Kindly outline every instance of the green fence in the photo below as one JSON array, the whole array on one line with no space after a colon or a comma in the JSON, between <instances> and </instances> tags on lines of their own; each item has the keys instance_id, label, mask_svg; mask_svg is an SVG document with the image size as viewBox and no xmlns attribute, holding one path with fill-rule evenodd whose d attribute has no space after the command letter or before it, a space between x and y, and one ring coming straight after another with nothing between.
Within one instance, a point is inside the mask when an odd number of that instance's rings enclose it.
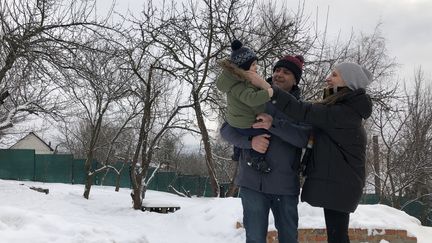
<instances>
[{"instance_id":1,"label":"green fence","mask_svg":"<svg viewBox=\"0 0 432 243\"><path fill-rule=\"evenodd\" d=\"M35 180L35 155L34 150L0 150L0 178L6 179L21 180Z\"/></svg>"},{"instance_id":2,"label":"green fence","mask_svg":"<svg viewBox=\"0 0 432 243\"><path fill-rule=\"evenodd\" d=\"M116 170L121 172L119 176L112 168L111 170L111 168L104 172L100 174L98 174L95 183L101 185L112 186L116 186L118 181L120 187L125 188L131 188L131 183L129 169L129 165L126 165L122 162L118 162L112 165Z\"/></svg>"},{"instance_id":3,"label":"green fence","mask_svg":"<svg viewBox=\"0 0 432 243\"><path fill-rule=\"evenodd\" d=\"M169 187L170 185L178 191L182 193L188 193L191 195L210 197L212 196L212 192L210 184L208 177L204 177L188 175L179 175L174 172L158 172L155 176L150 182L147 189L169 192L173 192L173 190ZM227 188L229 184L221 184L221 186ZM148 172L150 176L154 169L152 169Z\"/></svg>"},{"instance_id":4,"label":"green fence","mask_svg":"<svg viewBox=\"0 0 432 243\"><path fill-rule=\"evenodd\" d=\"M402 210L408 214L415 217L421 221L423 225L432 226L432 210L427 204L420 201L415 201L411 202L411 200L407 198L401 198L400 201L401 206L406 204ZM377 204L379 203L387 205L392 205L389 199L381 198L377 195L373 194L367 194L363 195L360 203L365 204Z\"/></svg>"},{"instance_id":5,"label":"green fence","mask_svg":"<svg viewBox=\"0 0 432 243\"><path fill-rule=\"evenodd\" d=\"M57 183L80 184L84 184L85 180L84 159L74 159L71 154L35 154L35 150L14 150L0 149L0 179L25 180ZM148 189L169 192L173 192L170 185L180 192L188 192L192 195L203 196L211 196L212 194L208 178L196 176L179 175L173 172L157 172L148 185ZM120 162L111 165L118 171L121 171L120 176L112 168L97 174L94 178L94 184L110 186L116 186L118 182L120 187L127 188L131 188L130 171L129 165ZM94 161L92 165L93 170L99 168L101 165ZM155 168L150 168L148 173L149 177L153 172Z\"/></svg>"},{"instance_id":6,"label":"green fence","mask_svg":"<svg viewBox=\"0 0 432 243\"><path fill-rule=\"evenodd\" d=\"M73 165L74 161L73 156L68 154L67 155L61 154L57 155L51 155L45 154L41 155L36 153L35 158L35 175L34 180L36 181L49 182L72 183L73 169Z\"/></svg>"}]
</instances>

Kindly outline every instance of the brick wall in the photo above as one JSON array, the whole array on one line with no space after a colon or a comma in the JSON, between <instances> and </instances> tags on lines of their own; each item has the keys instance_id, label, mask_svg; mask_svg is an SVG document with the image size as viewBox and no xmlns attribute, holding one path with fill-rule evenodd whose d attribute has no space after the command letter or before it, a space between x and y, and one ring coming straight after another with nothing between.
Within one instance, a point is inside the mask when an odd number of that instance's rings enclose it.
<instances>
[{"instance_id":1,"label":"brick wall","mask_svg":"<svg viewBox=\"0 0 432 243\"><path fill-rule=\"evenodd\" d=\"M358 243L363 242L374 243L378 243L382 240L385 240L391 243L416 243L417 241L416 237L411 237L407 236L406 230L380 229L375 229L370 232L370 236L367 229L359 229L349 229L349 235L351 243ZM298 237L299 243L327 243L326 229L298 229L299 234ZM267 237L267 243L278 243L276 231L269 231ZM241 228L243 224L237 222L236 228Z\"/></svg>"}]
</instances>

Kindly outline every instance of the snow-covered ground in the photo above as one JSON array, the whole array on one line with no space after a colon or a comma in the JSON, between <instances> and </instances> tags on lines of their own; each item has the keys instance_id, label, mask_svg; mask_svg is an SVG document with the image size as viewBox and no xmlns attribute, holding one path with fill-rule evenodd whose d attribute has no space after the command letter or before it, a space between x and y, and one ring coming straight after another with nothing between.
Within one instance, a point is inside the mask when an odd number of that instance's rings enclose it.
<instances>
[{"instance_id":1,"label":"snow-covered ground","mask_svg":"<svg viewBox=\"0 0 432 243\"><path fill-rule=\"evenodd\" d=\"M235 228L236 221L241 221L242 213L240 200L236 198L184 198L171 194L149 190L146 195L149 201L153 200L165 203L178 205L182 208L175 213L163 214L133 210L131 206L130 190L125 189L115 192L113 187L92 186L89 201L82 197L83 185L76 185L0 180L0 243L21 243L25 242L40 243L54 242L69 243L169 243L198 243L245 242L244 230ZM357 211L351 215L350 227L371 229L379 228L405 229L412 235L417 237L419 243L431 242L432 236L432 228L421 226L419 221L403 212L384 205L360 205ZM324 222L322 210L318 208L314 208L304 203L299 203L299 228L324 228ZM29 189L30 186L49 188L49 194L40 193ZM270 228L274 228L272 216L270 222Z\"/></svg>"}]
</instances>

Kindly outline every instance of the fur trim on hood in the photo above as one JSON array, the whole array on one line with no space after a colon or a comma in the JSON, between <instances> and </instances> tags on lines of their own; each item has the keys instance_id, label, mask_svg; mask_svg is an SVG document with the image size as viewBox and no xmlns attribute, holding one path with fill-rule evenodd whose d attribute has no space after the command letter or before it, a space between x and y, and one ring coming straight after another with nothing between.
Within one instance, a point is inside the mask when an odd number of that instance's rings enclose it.
<instances>
[{"instance_id":1,"label":"fur trim on hood","mask_svg":"<svg viewBox=\"0 0 432 243\"><path fill-rule=\"evenodd\" d=\"M232 74L237 78L241 80L247 81L249 82L247 78L246 71L240 68L234 64L228 59L225 59L221 61L220 60L219 64L222 68L224 70Z\"/></svg>"}]
</instances>

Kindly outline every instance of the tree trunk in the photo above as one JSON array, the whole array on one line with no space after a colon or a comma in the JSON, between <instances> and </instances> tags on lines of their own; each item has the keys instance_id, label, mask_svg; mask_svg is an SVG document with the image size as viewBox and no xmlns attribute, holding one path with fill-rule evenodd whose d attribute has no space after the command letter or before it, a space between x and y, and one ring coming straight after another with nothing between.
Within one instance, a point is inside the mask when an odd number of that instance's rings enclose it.
<instances>
[{"instance_id":1,"label":"tree trunk","mask_svg":"<svg viewBox=\"0 0 432 243\"><path fill-rule=\"evenodd\" d=\"M86 180L85 188L84 195L83 193L84 198L89 199L90 190L93 183L93 180L94 174L90 175L87 175Z\"/></svg>"},{"instance_id":2,"label":"tree trunk","mask_svg":"<svg viewBox=\"0 0 432 243\"><path fill-rule=\"evenodd\" d=\"M140 175L138 175L135 169L135 167L131 167L132 171L131 170L132 188L133 186L131 195L133 203L133 208L136 209L141 209L142 204L141 193L141 185L142 181L140 177Z\"/></svg>"},{"instance_id":3,"label":"tree trunk","mask_svg":"<svg viewBox=\"0 0 432 243\"><path fill-rule=\"evenodd\" d=\"M378 197L379 198L379 202L381 202L381 189L380 170L379 152L378 137L379 136L374 135L372 139L373 139L373 158L374 172L375 174L374 179L375 189L375 193Z\"/></svg>"},{"instance_id":4,"label":"tree trunk","mask_svg":"<svg viewBox=\"0 0 432 243\"><path fill-rule=\"evenodd\" d=\"M213 197L219 197L220 192L218 182L216 176L212 154L211 144L210 144L208 131L205 124L201 108L198 97L198 94L194 94L194 111L195 111L199 129L201 133L205 152L205 157L209 175L212 192Z\"/></svg>"},{"instance_id":5,"label":"tree trunk","mask_svg":"<svg viewBox=\"0 0 432 243\"><path fill-rule=\"evenodd\" d=\"M238 161L234 161L235 164L236 162L235 170L233 176L233 177L230 182L229 187L225 195L225 197L234 197L238 195L238 189L239 189L237 185L235 185L235 181L234 183L236 177L239 165L239 163Z\"/></svg>"},{"instance_id":6,"label":"tree trunk","mask_svg":"<svg viewBox=\"0 0 432 243\"><path fill-rule=\"evenodd\" d=\"M90 149L88 155L87 153L87 158L85 162L85 167L84 169L86 174L86 178L85 189L83 195L84 198L89 199L90 190L93 183L93 180L94 172L92 172L92 166L93 154L91 148Z\"/></svg>"},{"instance_id":7,"label":"tree trunk","mask_svg":"<svg viewBox=\"0 0 432 243\"><path fill-rule=\"evenodd\" d=\"M141 178L142 173L138 174L137 169L138 158L140 153L140 151L143 156L144 152L141 152L142 148L143 148L147 138L146 131L146 124L147 119L146 115L148 111L148 102L149 96L146 95L144 102L145 110L143 114L141 119L140 130L138 139L137 144L133 158L130 170L132 188L133 188L132 196L133 202L133 209L141 209L142 205L141 193L142 177ZM146 94L149 94L149 91L147 89Z\"/></svg>"},{"instance_id":8,"label":"tree trunk","mask_svg":"<svg viewBox=\"0 0 432 243\"><path fill-rule=\"evenodd\" d=\"M141 209L142 205L141 194L141 190L139 189L140 187L133 189L133 197L132 195L133 201L133 208L137 210L140 209Z\"/></svg>"},{"instance_id":9,"label":"tree trunk","mask_svg":"<svg viewBox=\"0 0 432 243\"><path fill-rule=\"evenodd\" d=\"M92 131L91 139L89 147L85 164L86 182L84 194L83 193L84 198L89 199L90 190L93 183L93 177L95 176L95 172L93 171L92 170L93 154L99 134L103 115L100 115L98 118L96 123ZM104 112L100 113L103 114Z\"/></svg>"},{"instance_id":10,"label":"tree trunk","mask_svg":"<svg viewBox=\"0 0 432 243\"><path fill-rule=\"evenodd\" d=\"M394 207L398 209L399 208L400 208L399 200L397 198L396 193L396 189L393 178L393 175L389 174L389 179L391 191L391 199L392 207Z\"/></svg>"},{"instance_id":11,"label":"tree trunk","mask_svg":"<svg viewBox=\"0 0 432 243\"><path fill-rule=\"evenodd\" d=\"M6 75L6 73L10 70L17 59L18 58L16 54L18 52L18 48L16 44L12 43L11 42L12 49L8 54L6 58L4 66L0 70L0 85Z\"/></svg>"},{"instance_id":12,"label":"tree trunk","mask_svg":"<svg viewBox=\"0 0 432 243\"><path fill-rule=\"evenodd\" d=\"M130 173L131 183L133 191L131 194L133 202L133 208L136 209L141 209L141 204L142 204L140 196L141 183L141 179L137 173L137 167L138 157L141 150L141 146L143 142L144 132L144 125L145 124L141 123L140 132L137 145L130 169Z\"/></svg>"},{"instance_id":13,"label":"tree trunk","mask_svg":"<svg viewBox=\"0 0 432 243\"><path fill-rule=\"evenodd\" d=\"M119 173L118 175L117 173L116 180L116 184L115 191L118 192L120 187L120 185L121 173Z\"/></svg>"}]
</instances>

